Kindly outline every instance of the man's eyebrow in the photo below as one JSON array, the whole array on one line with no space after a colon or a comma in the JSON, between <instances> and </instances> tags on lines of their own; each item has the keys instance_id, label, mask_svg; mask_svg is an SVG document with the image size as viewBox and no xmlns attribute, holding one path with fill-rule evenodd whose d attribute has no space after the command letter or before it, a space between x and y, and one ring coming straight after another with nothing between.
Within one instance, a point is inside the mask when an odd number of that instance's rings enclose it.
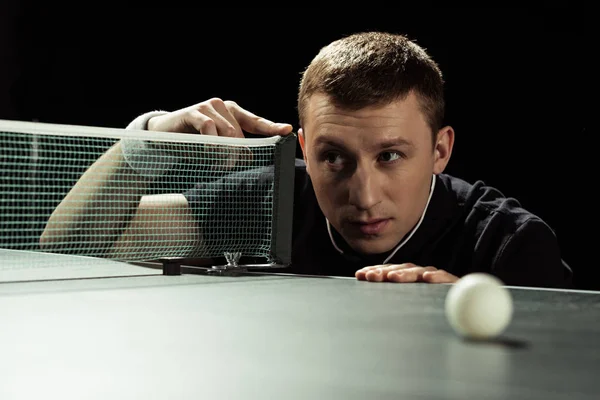
<instances>
[{"instance_id":1,"label":"man's eyebrow","mask_svg":"<svg viewBox=\"0 0 600 400\"><path fill-rule=\"evenodd\" d=\"M396 147L414 147L414 144L410 141L400 137L395 138L386 139L378 143L376 143L372 146L375 150ZM327 145L341 149L345 149L346 147L343 142L330 137L320 136L315 139L315 145Z\"/></svg>"},{"instance_id":2,"label":"man's eyebrow","mask_svg":"<svg viewBox=\"0 0 600 400\"><path fill-rule=\"evenodd\" d=\"M414 147L414 144L410 141L406 139L400 137L396 137L398 138L387 139L380 142L374 145L374 147L379 148L403 147Z\"/></svg>"},{"instance_id":3,"label":"man's eyebrow","mask_svg":"<svg viewBox=\"0 0 600 400\"><path fill-rule=\"evenodd\" d=\"M315 145L328 145L333 147L337 147L342 149L346 149L342 141L339 141L330 137L320 136L318 136L315 140Z\"/></svg>"}]
</instances>

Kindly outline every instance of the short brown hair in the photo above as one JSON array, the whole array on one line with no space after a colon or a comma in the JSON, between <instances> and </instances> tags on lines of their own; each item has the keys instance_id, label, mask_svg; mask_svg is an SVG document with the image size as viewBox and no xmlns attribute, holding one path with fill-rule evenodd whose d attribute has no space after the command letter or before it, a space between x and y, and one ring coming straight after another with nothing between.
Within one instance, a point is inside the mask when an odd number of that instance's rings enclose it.
<instances>
[{"instance_id":1,"label":"short brown hair","mask_svg":"<svg viewBox=\"0 0 600 400\"><path fill-rule=\"evenodd\" d=\"M300 85L297 102L299 120L302 127L309 98L316 93L326 94L339 107L354 110L374 105L383 105L398 99L404 99L412 90L416 93L434 137L443 124L445 108L443 89L444 81L440 69L424 49L403 35L383 32L364 32L353 34L337 40L322 48L303 73Z\"/></svg>"}]
</instances>

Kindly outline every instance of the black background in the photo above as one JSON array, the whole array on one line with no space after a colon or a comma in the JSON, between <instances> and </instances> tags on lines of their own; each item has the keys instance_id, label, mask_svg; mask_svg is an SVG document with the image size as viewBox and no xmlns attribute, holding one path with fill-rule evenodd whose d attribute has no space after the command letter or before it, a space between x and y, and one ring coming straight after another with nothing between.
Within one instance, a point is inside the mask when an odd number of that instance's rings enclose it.
<instances>
[{"instance_id":1,"label":"black background","mask_svg":"<svg viewBox=\"0 0 600 400\"><path fill-rule=\"evenodd\" d=\"M544 218L556 231L566 259L576 272L576 283L582 289L600 289L595 252L596 240L595 176L592 163L597 147L591 121L592 105L598 102L590 92L595 85L592 61L597 50L588 21L589 10L567 7L500 8L430 8L365 10L366 4L344 5L340 11L305 8L202 8L134 7L51 10L33 7L26 2L3 2L0 25L0 118L114 127L123 127L139 114L154 109L174 110L213 97L233 100L263 117L297 126L296 93L301 72L321 47L340 36L363 30L384 30L404 33L426 48L442 67L447 83L447 123L454 125L457 134L453 156L446 171L470 181L479 179L518 199L527 208Z\"/></svg>"}]
</instances>

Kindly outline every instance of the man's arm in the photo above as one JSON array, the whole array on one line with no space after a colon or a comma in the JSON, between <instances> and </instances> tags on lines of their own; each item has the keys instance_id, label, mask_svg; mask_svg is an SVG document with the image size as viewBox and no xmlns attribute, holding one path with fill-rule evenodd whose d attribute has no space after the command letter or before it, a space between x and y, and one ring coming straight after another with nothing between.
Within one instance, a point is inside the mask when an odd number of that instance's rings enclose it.
<instances>
[{"instance_id":1,"label":"man's arm","mask_svg":"<svg viewBox=\"0 0 600 400\"><path fill-rule=\"evenodd\" d=\"M84 254L118 257L125 257L130 253L159 254L168 246L189 246L198 241L198 236L193 228L193 221L185 198L181 195L165 195L145 196L149 181L131 169L122 154L120 141L97 160L83 175L51 215L40 239L41 249L60 252L78 252Z\"/></svg>"},{"instance_id":2,"label":"man's arm","mask_svg":"<svg viewBox=\"0 0 600 400\"><path fill-rule=\"evenodd\" d=\"M519 227L515 233L509 237L500 249L496 257L492 272L508 285L555 288L573 288L572 270L563 262L557 237L548 225L538 218L532 217Z\"/></svg>"},{"instance_id":3,"label":"man's arm","mask_svg":"<svg viewBox=\"0 0 600 400\"><path fill-rule=\"evenodd\" d=\"M142 197L136 213L123 232L116 241L108 254L112 258L125 259L141 255L147 259L159 258L175 253L179 256L187 256L192 253L202 252L202 241L200 232L186 198L181 194L162 194L160 195L150 195Z\"/></svg>"},{"instance_id":4,"label":"man's arm","mask_svg":"<svg viewBox=\"0 0 600 400\"><path fill-rule=\"evenodd\" d=\"M63 252L76 252L91 255L107 255L120 258L133 254L143 254L145 259L168 254L169 249L186 249L197 254L201 243L199 230L186 199L182 194L172 194L145 196L149 183L147 178L134 171L124 157L121 142L118 142L96 161L82 176L52 214L40 239L40 245L43 250ZM159 131L241 137L244 131L268 136L289 134L293 128L288 124L278 124L257 116L240 107L235 103L214 98L170 113L160 112L147 113L137 118L127 127L133 129L147 129Z\"/></svg>"}]
</instances>

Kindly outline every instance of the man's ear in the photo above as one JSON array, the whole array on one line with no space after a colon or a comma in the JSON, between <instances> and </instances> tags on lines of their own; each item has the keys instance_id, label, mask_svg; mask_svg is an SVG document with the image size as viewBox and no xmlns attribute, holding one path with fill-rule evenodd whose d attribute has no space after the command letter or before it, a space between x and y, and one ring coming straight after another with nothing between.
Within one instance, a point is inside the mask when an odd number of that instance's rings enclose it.
<instances>
[{"instance_id":1,"label":"man's ear","mask_svg":"<svg viewBox=\"0 0 600 400\"><path fill-rule=\"evenodd\" d=\"M442 173L445 169L450 159L452 153L454 142L455 134L453 128L449 126L446 126L439 130L436 138L436 142L434 148L434 156L433 173L438 174Z\"/></svg>"},{"instance_id":2,"label":"man's ear","mask_svg":"<svg viewBox=\"0 0 600 400\"><path fill-rule=\"evenodd\" d=\"M306 164L307 162L307 157L306 153L305 140L304 133L302 128L299 128L298 131L298 138L301 148L303 155L303 157Z\"/></svg>"},{"instance_id":3,"label":"man's ear","mask_svg":"<svg viewBox=\"0 0 600 400\"><path fill-rule=\"evenodd\" d=\"M302 128L298 128L298 138L301 148L303 154L303 158L306 166L306 171L309 176L310 176L310 169L307 155L305 137L304 133Z\"/></svg>"}]
</instances>

